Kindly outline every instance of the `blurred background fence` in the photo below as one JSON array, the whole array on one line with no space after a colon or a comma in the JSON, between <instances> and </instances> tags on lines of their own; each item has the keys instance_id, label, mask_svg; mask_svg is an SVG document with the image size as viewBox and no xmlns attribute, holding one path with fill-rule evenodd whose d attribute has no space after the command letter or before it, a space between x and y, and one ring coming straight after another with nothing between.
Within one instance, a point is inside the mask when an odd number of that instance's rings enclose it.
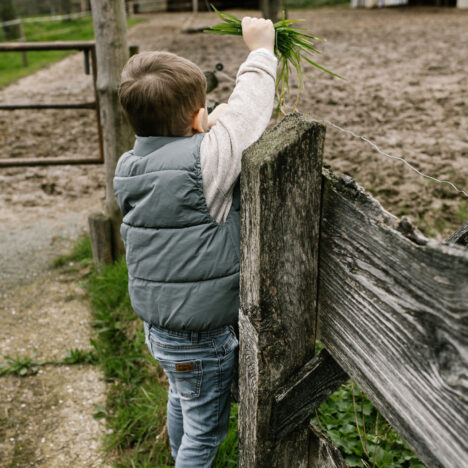
<instances>
[{"instance_id":1,"label":"blurred background fence","mask_svg":"<svg viewBox=\"0 0 468 468\"><path fill-rule=\"evenodd\" d=\"M219 9L243 8L250 9L260 9L265 11L266 5L273 5L277 10L314 7L331 6L341 4L356 8L369 8L422 5L440 7L453 7L468 8L468 0L243 0L126 0L127 15L154 13L164 11L208 11L210 3ZM2 28L4 40L19 39L23 38L22 23L50 20L70 21L79 17L90 14L90 0L0 0L0 21Z\"/></svg>"}]
</instances>

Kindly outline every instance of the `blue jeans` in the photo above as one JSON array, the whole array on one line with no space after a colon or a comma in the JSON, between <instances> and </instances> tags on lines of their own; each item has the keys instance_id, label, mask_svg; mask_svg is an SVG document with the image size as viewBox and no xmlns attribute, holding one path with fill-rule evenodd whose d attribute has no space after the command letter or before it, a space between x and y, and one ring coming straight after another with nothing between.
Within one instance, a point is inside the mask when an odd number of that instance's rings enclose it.
<instances>
[{"instance_id":1,"label":"blue jeans","mask_svg":"<svg viewBox=\"0 0 468 468\"><path fill-rule=\"evenodd\" d=\"M228 326L214 330L198 332L165 330L145 323L145 332L148 346L152 355L162 366L169 380L169 394L167 408L168 429L172 455L176 462L176 468L209 468L214 460L218 447L226 437L228 430L230 407L230 389L238 342L237 338L232 327Z\"/></svg>"}]
</instances>

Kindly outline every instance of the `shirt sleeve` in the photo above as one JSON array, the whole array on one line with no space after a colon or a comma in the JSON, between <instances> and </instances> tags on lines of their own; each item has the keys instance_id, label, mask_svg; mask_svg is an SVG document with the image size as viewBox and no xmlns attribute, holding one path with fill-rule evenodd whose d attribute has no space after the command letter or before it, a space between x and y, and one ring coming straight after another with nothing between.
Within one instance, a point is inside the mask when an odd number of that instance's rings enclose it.
<instances>
[{"instance_id":1,"label":"shirt sleeve","mask_svg":"<svg viewBox=\"0 0 468 468\"><path fill-rule=\"evenodd\" d=\"M218 223L225 222L231 206L233 189L241 171L241 160L243 151L256 141L262 134L270 121L274 101L277 59L272 53L265 49L257 49L249 54L245 62L240 66L237 76L235 88L228 101L228 108L219 118L217 122L205 136L202 141L200 149L200 159L205 197L210 214Z\"/></svg>"}]
</instances>

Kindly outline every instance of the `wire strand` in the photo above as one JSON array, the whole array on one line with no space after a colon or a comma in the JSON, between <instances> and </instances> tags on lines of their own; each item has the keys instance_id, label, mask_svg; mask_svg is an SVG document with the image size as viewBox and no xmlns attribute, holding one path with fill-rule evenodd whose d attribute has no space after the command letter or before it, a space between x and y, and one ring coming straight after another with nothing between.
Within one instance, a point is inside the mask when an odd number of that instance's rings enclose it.
<instances>
[{"instance_id":1,"label":"wire strand","mask_svg":"<svg viewBox=\"0 0 468 468\"><path fill-rule=\"evenodd\" d=\"M402 162L408 167L422 177L436 182L442 184L446 184L452 187L457 193L461 194L468 199L468 193L463 190L459 188L451 182L447 180L442 180L432 176L426 174L420 171L412 165L404 158L400 156L391 155L383 151L373 142L367 138L363 136L357 134L350 130L345 129L330 121L325 119L323 119L318 122L324 123L331 126L340 131L348 134L354 137L362 140L366 142L370 145L379 153L385 156L390 159L397 160ZM216 72L233 82L235 82L235 80L225 73L218 71Z\"/></svg>"},{"instance_id":2,"label":"wire strand","mask_svg":"<svg viewBox=\"0 0 468 468\"><path fill-rule=\"evenodd\" d=\"M422 177L429 179L441 184L446 184L450 186L457 192L462 194L468 198L468 193L454 185L453 183L447 180L441 180L434 177L426 174L420 171L409 163L407 160L402 157L388 154L380 149L376 144L365 137L357 134L349 130L344 129L328 120L320 120L320 122L327 124L343 132L353 136L362 140L366 142L370 145L379 153L389 158L394 160L398 160L402 162L406 165L412 170Z\"/></svg>"}]
</instances>

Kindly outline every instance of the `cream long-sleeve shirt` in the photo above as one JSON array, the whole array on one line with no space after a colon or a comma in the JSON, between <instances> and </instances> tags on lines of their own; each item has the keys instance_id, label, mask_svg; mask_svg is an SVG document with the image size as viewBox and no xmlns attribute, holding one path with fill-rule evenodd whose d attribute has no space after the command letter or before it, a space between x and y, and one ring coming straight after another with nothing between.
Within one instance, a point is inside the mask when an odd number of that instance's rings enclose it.
<instances>
[{"instance_id":1,"label":"cream long-sleeve shirt","mask_svg":"<svg viewBox=\"0 0 468 468\"><path fill-rule=\"evenodd\" d=\"M226 221L232 202L233 190L241 171L241 160L243 151L257 140L265 130L270 120L273 108L277 60L275 56L265 49L259 49L250 53L245 62L240 66L237 76L235 88L228 101L228 106L225 112L221 114L216 123L205 136L202 141L200 149L200 160L205 197L210 214L219 223Z\"/></svg>"}]
</instances>

